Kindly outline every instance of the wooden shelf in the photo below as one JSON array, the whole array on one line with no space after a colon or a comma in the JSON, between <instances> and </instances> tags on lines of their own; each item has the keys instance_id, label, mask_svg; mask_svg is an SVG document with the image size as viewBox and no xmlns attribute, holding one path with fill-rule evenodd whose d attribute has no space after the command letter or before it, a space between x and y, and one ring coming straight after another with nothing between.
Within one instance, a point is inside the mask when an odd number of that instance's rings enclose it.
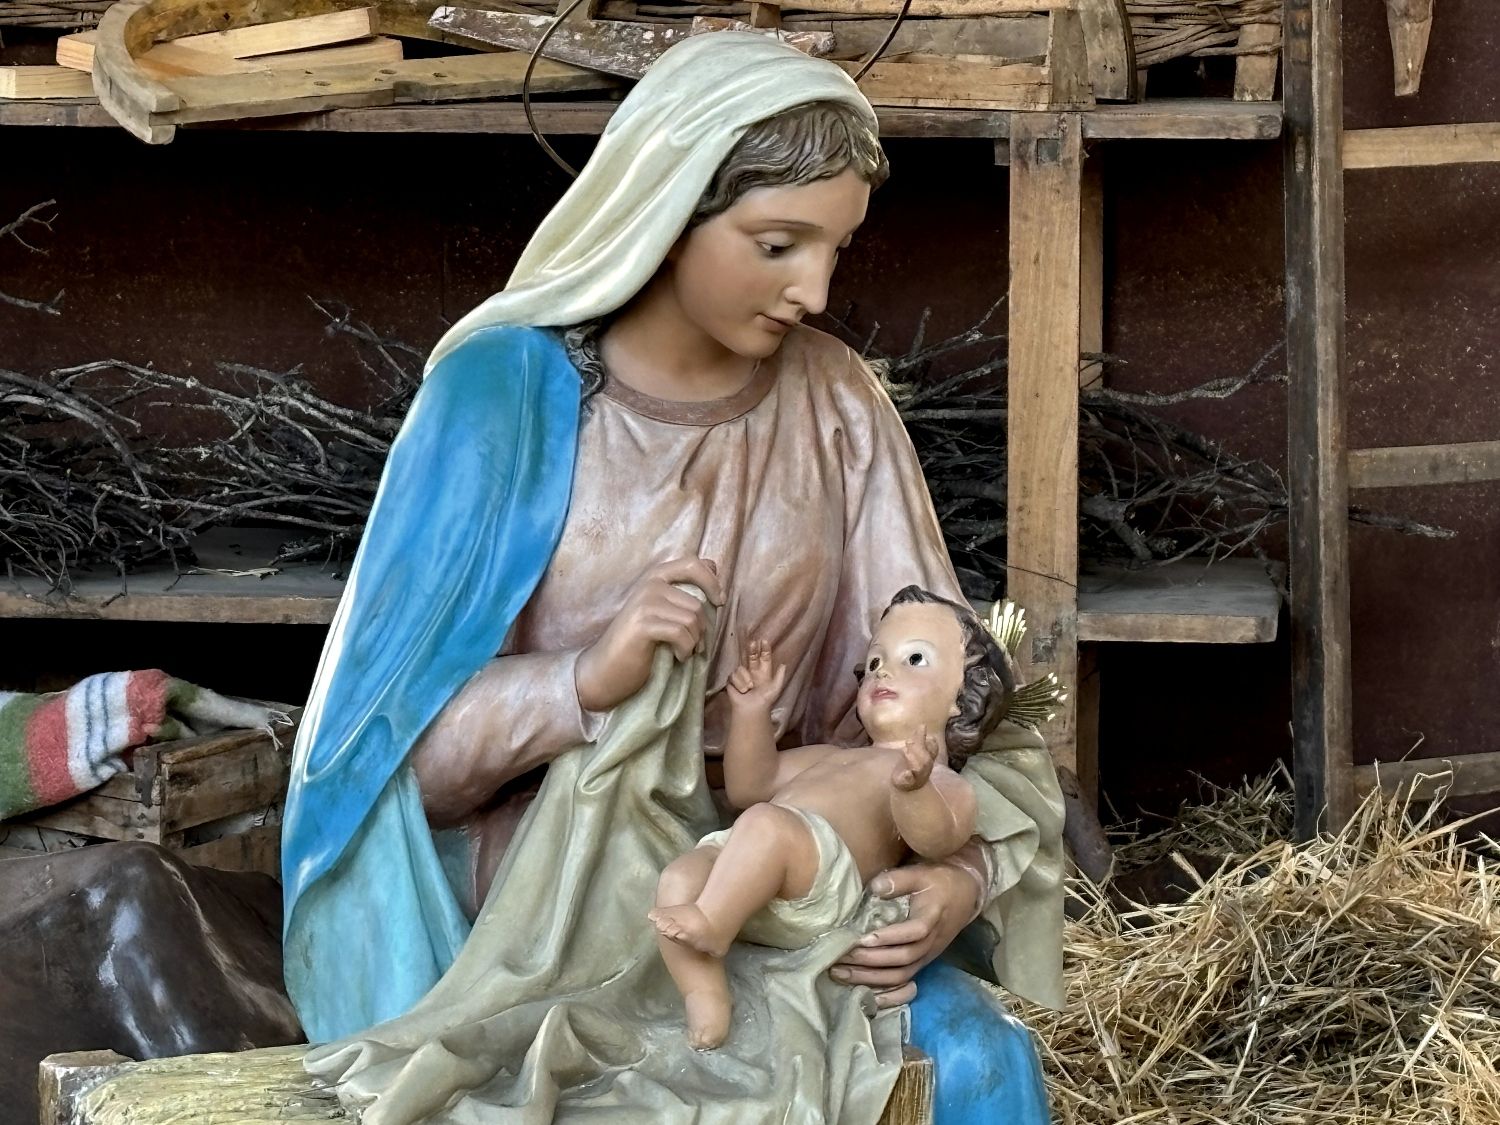
<instances>
[{"instance_id":1,"label":"wooden shelf","mask_svg":"<svg viewBox=\"0 0 1500 1125\"><path fill-rule=\"evenodd\" d=\"M1080 112L1085 139L1274 140L1281 134L1282 114L1279 102L1236 102L1226 99L1165 99L1129 105L1104 105ZM185 126L194 129L375 133L455 133L526 134L529 130L519 102L486 102L337 109L299 116ZM980 110L936 110L879 108L883 136L904 137L1007 139L1010 133L1010 112ZM0 101L0 125L118 127L106 111L93 100ZM539 129L549 134L600 134L617 104L600 101L554 102L532 103Z\"/></svg>"},{"instance_id":2,"label":"wooden shelf","mask_svg":"<svg viewBox=\"0 0 1500 1125\"><path fill-rule=\"evenodd\" d=\"M344 582L339 568L309 564L291 565L265 577L229 575L266 566L275 553L275 532L216 533L198 544L199 569L218 573L174 573L170 567L152 567L130 575L123 588L118 574L76 577L72 598L46 597L46 584L34 579L0 582L0 618L94 619L131 621L326 624L331 621ZM1259 563L1231 559L1208 566L1198 559L1171 566L1137 571L1086 570L1079 583L1079 632L1081 641L1256 643L1275 639L1280 602L1276 588Z\"/></svg>"},{"instance_id":3,"label":"wooden shelf","mask_svg":"<svg viewBox=\"0 0 1500 1125\"><path fill-rule=\"evenodd\" d=\"M1078 636L1084 642L1263 643L1275 640L1282 597L1264 565L1254 560L1228 559L1211 564L1190 559L1172 565L1140 570L1086 569L1080 574L1078 600Z\"/></svg>"}]
</instances>

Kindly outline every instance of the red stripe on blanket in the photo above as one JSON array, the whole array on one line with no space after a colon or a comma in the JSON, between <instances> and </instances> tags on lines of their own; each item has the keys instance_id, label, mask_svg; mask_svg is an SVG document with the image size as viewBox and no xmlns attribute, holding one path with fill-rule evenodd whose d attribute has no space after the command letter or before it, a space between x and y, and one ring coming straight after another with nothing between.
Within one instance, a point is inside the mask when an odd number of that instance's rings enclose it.
<instances>
[{"instance_id":1,"label":"red stripe on blanket","mask_svg":"<svg viewBox=\"0 0 1500 1125\"><path fill-rule=\"evenodd\" d=\"M126 690L126 700L129 716L128 745L133 747L145 742L160 726L165 718L167 697L170 679L164 671L157 669L130 672Z\"/></svg>"},{"instance_id":2,"label":"red stripe on blanket","mask_svg":"<svg viewBox=\"0 0 1500 1125\"><path fill-rule=\"evenodd\" d=\"M63 692L45 700L31 715L26 728L26 751L30 769L31 785L39 806L46 806L75 796L77 792L68 764L67 693Z\"/></svg>"}]
</instances>

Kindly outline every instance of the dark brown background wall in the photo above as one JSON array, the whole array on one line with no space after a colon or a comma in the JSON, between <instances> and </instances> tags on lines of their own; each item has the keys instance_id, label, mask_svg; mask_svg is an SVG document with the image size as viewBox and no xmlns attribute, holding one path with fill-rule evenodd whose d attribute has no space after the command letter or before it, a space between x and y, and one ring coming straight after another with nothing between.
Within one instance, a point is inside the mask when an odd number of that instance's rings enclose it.
<instances>
[{"instance_id":1,"label":"dark brown background wall","mask_svg":"<svg viewBox=\"0 0 1500 1125\"><path fill-rule=\"evenodd\" d=\"M10 128L0 130L0 218L52 198L59 216L42 255L0 245L0 291L37 298L66 288L63 317L50 318L0 305L0 364L30 371L110 356L212 377L215 359L304 370L335 394L359 384L349 345L327 337L309 296L341 300L382 331L427 347L453 319L500 285L526 237L566 184L528 138L366 136L185 131L167 148L146 148L119 131ZM1350 174L1347 186L1349 433L1354 446L1500 438L1495 368L1500 361L1500 166ZM1114 374L1119 386L1168 390L1245 370L1282 335L1280 151L1276 144L1158 142L1098 148L1107 187L1108 348L1128 362ZM1356 528L1352 540L1356 736L1360 758L1397 757L1421 739L1423 755L1493 750L1500 662L1500 485L1476 485L1366 497L1371 506L1456 529L1457 540L1430 542ZM1102 657L1104 788L1119 808L1165 807L1186 791L1191 770L1224 782L1265 769L1288 749L1288 654L1285 642L1260 647L1108 646ZM833 308L853 304L860 324L881 323L883 344L904 343L924 306L934 307L934 333L967 327L1006 285L1006 177L981 141L891 141L894 174L838 276ZM18 682L39 669L78 671L159 664L225 689L286 698L305 688L316 659L319 629L153 627L0 621L0 679ZM1500 118L1500 31L1477 4L1439 7L1421 95L1394 99L1382 3L1346 3L1346 118L1350 128ZM1180 410L1179 417L1236 449L1285 465L1282 392L1259 387L1227 402ZM588 141L562 141L564 155L582 160Z\"/></svg>"}]
</instances>

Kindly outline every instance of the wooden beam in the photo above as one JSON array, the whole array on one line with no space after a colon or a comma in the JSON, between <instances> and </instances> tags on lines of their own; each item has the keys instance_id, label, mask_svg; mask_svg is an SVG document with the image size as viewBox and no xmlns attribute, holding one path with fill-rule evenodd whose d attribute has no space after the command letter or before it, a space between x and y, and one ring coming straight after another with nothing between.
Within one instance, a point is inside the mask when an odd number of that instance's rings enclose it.
<instances>
[{"instance_id":1,"label":"wooden beam","mask_svg":"<svg viewBox=\"0 0 1500 1125\"><path fill-rule=\"evenodd\" d=\"M1442 758L1410 759L1361 765L1354 768L1355 793L1362 798L1378 786L1388 792L1404 790L1419 798L1431 797L1444 788L1453 797L1484 795L1500 792L1500 753L1488 752Z\"/></svg>"},{"instance_id":2,"label":"wooden beam","mask_svg":"<svg viewBox=\"0 0 1500 1125\"><path fill-rule=\"evenodd\" d=\"M79 98L93 96L93 85L89 76L72 69L53 65L29 65L25 66L0 66L0 98L15 99Z\"/></svg>"},{"instance_id":3,"label":"wooden beam","mask_svg":"<svg viewBox=\"0 0 1500 1125\"><path fill-rule=\"evenodd\" d=\"M1432 28L1434 0L1386 0L1389 36L1392 47L1394 75L1394 91L1397 96L1410 96L1418 92Z\"/></svg>"},{"instance_id":4,"label":"wooden beam","mask_svg":"<svg viewBox=\"0 0 1500 1125\"><path fill-rule=\"evenodd\" d=\"M546 58L616 76L637 79L670 47L692 36L689 27L568 19L548 38L543 52ZM520 52L532 52L553 24L554 16L483 11L447 6L436 9L429 25L445 33Z\"/></svg>"},{"instance_id":5,"label":"wooden beam","mask_svg":"<svg viewBox=\"0 0 1500 1125\"><path fill-rule=\"evenodd\" d=\"M1025 609L1030 627L1020 660L1028 675L1053 671L1069 698L1045 733L1057 765L1078 771L1076 750L1078 455L1082 130L1078 114L1018 113L1011 117L1009 329L1007 455L1008 492L1007 595Z\"/></svg>"},{"instance_id":6,"label":"wooden beam","mask_svg":"<svg viewBox=\"0 0 1500 1125\"><path fill-rule=\"evenodd\" d=\"M1079 638L1081 642L1130 642L1231 644L1266 643L1276 639L1282 600L1277 582L1262 563L1251 559L1224 559L1207 566L1201 559L1138 569L1092 566L1079 574Z\"/></svg>"},{"instance_id":7,"label":"wooden beam","mask_svg":"<svg viewBox=\"0 0 1500 1125\"><path fill-rule=\"evenodd\" d=\"M1440 445L1365 449L1349 451L1349 488L1360 489L1464 483L1500 479L1500 441Z\"/></svg>"},{"instance_id":8,"label":"wooden beam","mask_svg":"<svg viewBox=\"0 0 1500 1125\"><path fill-rule=\"evenodd\" d=\"M1347 523L1348 491L1344 395L1344 199L1340 150L1342 105L1341 0L1288 0L1285 10L1284 87L1286 130L1284 188L1285 299L1287 320L1288 434L1295 817L1297 837L1308 840L1320 830L1341 828L1352 812L1352 752Z\"/></svg>"},{"instance_id":9,"label":"wooden beam","mask_svg":"<svg viewBox=\"0 0 1500 1125\"><path fill-rule=\"evenodd\" d=\"M1344 139L1344 166L1345 170L1429 166L1467 163L1500 163L1500 122L1473 123L1358 130L1347 132Z\"/></svg>"}]
</instances>

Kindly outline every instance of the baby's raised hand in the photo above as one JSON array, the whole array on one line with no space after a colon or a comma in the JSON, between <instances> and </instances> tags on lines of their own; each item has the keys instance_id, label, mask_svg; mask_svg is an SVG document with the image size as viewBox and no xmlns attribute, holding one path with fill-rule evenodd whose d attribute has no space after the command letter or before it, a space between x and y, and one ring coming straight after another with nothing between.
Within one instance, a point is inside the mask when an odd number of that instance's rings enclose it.
<instances>
[{"instance_id":1,"label":"baby's raised hand","mask_svg":"<svg viewBox=\"0 0 1500 1125\"><path fill-rule=\"evenodd\" d=\"M763 639L755 638L750 641L743 661L730 675L728 696L731 704L738 707L762 707L769 709L779 696L785 683L786 666L775 664L771 645Z\"/></svg>"},{"instance_id":2,"label":"baby's raised hand","mask_svg":"<svg viewBox=\"0 0 1500 1125\"><path fill-rule=\"evenodd\" d=\"M920 788L928 782L940 749L938 738L928 733L924 725L905 743L902 750L903 762L894 768L890 782L894 788L903 791L913 791Z\"/></svg>"}]
</instances>

